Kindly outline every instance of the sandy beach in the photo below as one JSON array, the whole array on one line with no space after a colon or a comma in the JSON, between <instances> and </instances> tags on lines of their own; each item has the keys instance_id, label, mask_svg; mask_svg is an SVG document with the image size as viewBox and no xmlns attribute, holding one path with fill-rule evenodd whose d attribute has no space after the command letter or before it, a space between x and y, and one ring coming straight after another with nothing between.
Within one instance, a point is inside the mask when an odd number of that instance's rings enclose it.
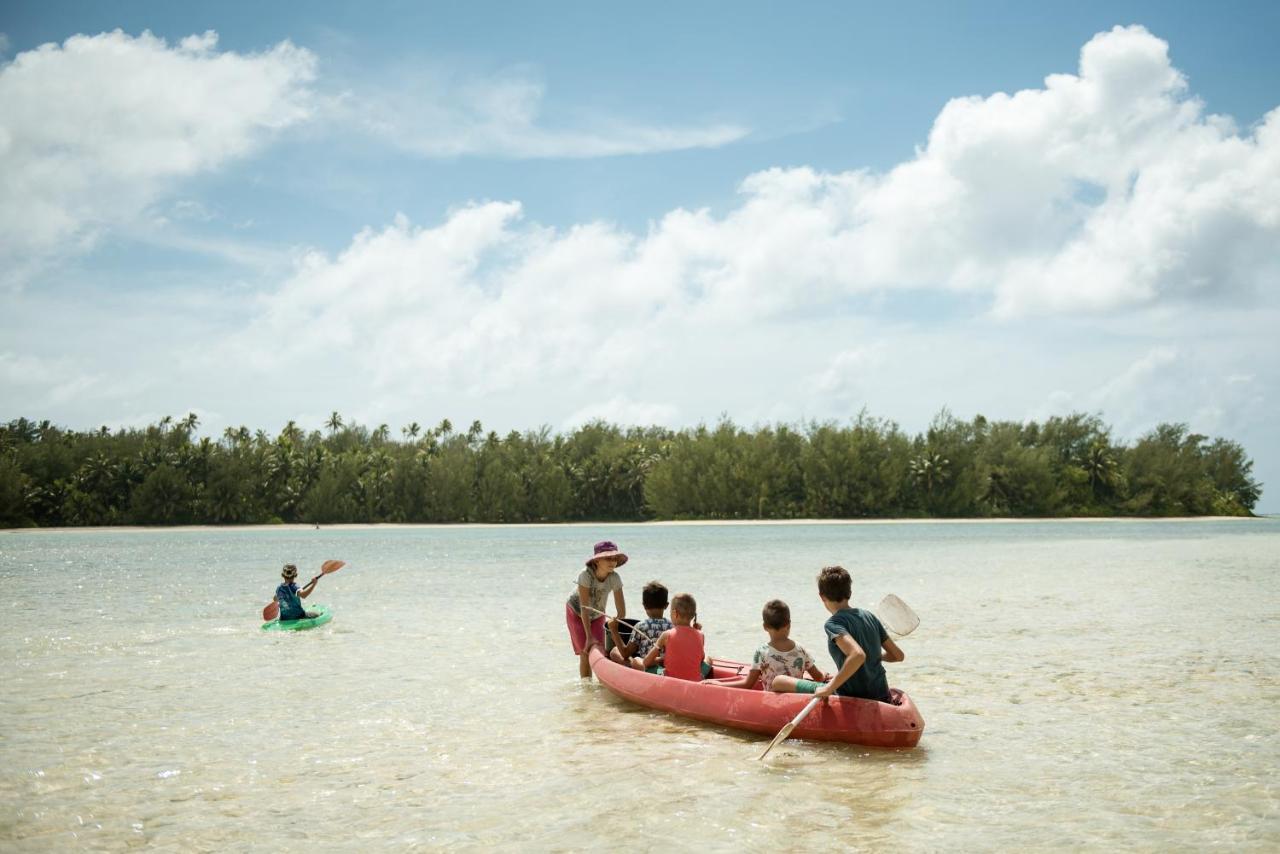
<instances>
[{"instance_id":1,"label":"sandy beach","mask_svg":"<svg viewBox=\"0 0 1280 854\"><path fill-rule=\"evenodd\" d=\"M270 531L297 531L318 530L339 531L437 529L534 529L554 527L559 528L665 527L787 526L940 525L990 525L1106 523L1110 524L1263 521L1273 517L1262 515L1251 517L1227 516L1175 517L1082 517L1044 518L944 518L732 520L662 520L638 522L591 521L587 522L525 523L345 523L320 526L294 523L259 525L113 526L25 528L0 528L0 533L98 533L109 532L132 533L163 532Z\"/></svg>"}]
</instances>

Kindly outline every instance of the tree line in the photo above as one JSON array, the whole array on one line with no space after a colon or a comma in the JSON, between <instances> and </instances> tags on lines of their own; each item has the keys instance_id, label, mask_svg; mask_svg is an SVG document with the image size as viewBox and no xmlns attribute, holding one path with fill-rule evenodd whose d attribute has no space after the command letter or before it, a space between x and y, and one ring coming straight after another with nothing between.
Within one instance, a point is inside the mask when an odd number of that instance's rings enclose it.
<instances>
[{"instance_id":1,"label":"tree line","mask_svg":"<svg viewBox=\"0 0 1280 854\"><path fill-rule=\"evenodd\" d=\"M277 434L229 427L219 437L197 436L199 420L194 414L140 428L80 432L20 417L0 427L0 527L46 526L383 522L437 523L486 522L641 521L655 519L731 519L1251 515L1262 488L1251 476L1253 463L1238 442L1192 433L1185 424L1161 424L1130 444L1116 441L1098 416L1078 413L1037 422L962 420L943 409L925 431L909 436L893 422L862 413L847 423L781 424L745 429L728 420L681 430L616 426L598 420L561 435L544 429L498 435L476 422L460 433L447 418L431 429L408 423L395 435L386 423L371 430L333 413L322 430L304 431L292 420Z\"/></svg>"}]
</instances>

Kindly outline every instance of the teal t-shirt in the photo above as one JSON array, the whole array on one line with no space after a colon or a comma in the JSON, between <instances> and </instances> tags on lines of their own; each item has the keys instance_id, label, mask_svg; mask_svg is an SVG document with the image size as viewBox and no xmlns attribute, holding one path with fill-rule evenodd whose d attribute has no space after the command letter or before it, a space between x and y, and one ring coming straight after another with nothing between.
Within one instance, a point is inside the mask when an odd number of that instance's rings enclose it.
<instances>
[{"instance_id":1,"label":"teal t-shirt","mask_svg":"<svg viewBox=\"0 0 1280 854\"><path fill-rule=\"evenodd\" d=\"M835 691L838 695L870 699L886 702L890 701L886 674L881 662L883 641L887 639L887 633L876 616L870 612L855 608L846 608L836 612L823 625L828 638L828 648L837 668L842 667L847 657L834 641L840 634L849 634L859 645L867 656L864 664L845 682Z\"/></svg>"}]
</instances>

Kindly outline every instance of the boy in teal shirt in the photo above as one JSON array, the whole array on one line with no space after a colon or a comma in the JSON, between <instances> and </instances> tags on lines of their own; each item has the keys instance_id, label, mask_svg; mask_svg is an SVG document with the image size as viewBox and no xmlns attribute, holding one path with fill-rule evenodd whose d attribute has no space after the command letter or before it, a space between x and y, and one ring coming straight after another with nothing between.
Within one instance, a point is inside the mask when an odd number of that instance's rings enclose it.
<instances>
[{"instance_id":1,"label":"boy in teal shirt","mask_svg":"<svg viewBox=\"0 0 1280 854\"><path fill-rule=\"evenodd\" d=\"M830 566L822 569L817 579L820 598L831 616L824 625L828 640L828 648L838 670L825 685L801 679L796 687L797 692L814 694L820 697L841 696L865 698L887 703L891 702L886 675L881 661L902 662L906 655L888 635L880 621L873 613L848 606L851 595L851 579L844 567Z\"/></svg>"}]
</instances>

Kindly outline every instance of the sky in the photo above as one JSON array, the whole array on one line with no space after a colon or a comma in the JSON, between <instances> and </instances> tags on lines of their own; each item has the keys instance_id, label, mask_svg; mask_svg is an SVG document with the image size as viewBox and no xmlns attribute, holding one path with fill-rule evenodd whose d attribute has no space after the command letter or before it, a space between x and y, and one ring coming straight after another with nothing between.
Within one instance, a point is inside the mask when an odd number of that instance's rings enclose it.
<instances>
[{"instance_id":1,"label":"sky","mask_svg":"<svg viewBox=\"0 0 1280 854\"><path fill-rule=\"evenodd\" d=\"M1280 3L1102 3L560 4L8 2L0 8L0 421L23 416L79 429L140 425L196 412L207 436L240 424L275 432L289 419L317 429L332 410L367 426L482 422L487 430L570 429L591 419L685 427L729 417L742 426L850 419L863 410L919 432L943 406L958 416L1021 421L1078 411L1098 414L1123 442L1169 420L1243 443L1265 488L1259 511L1280 511L1280 401Z\"/></svg>"}]
</instances>

